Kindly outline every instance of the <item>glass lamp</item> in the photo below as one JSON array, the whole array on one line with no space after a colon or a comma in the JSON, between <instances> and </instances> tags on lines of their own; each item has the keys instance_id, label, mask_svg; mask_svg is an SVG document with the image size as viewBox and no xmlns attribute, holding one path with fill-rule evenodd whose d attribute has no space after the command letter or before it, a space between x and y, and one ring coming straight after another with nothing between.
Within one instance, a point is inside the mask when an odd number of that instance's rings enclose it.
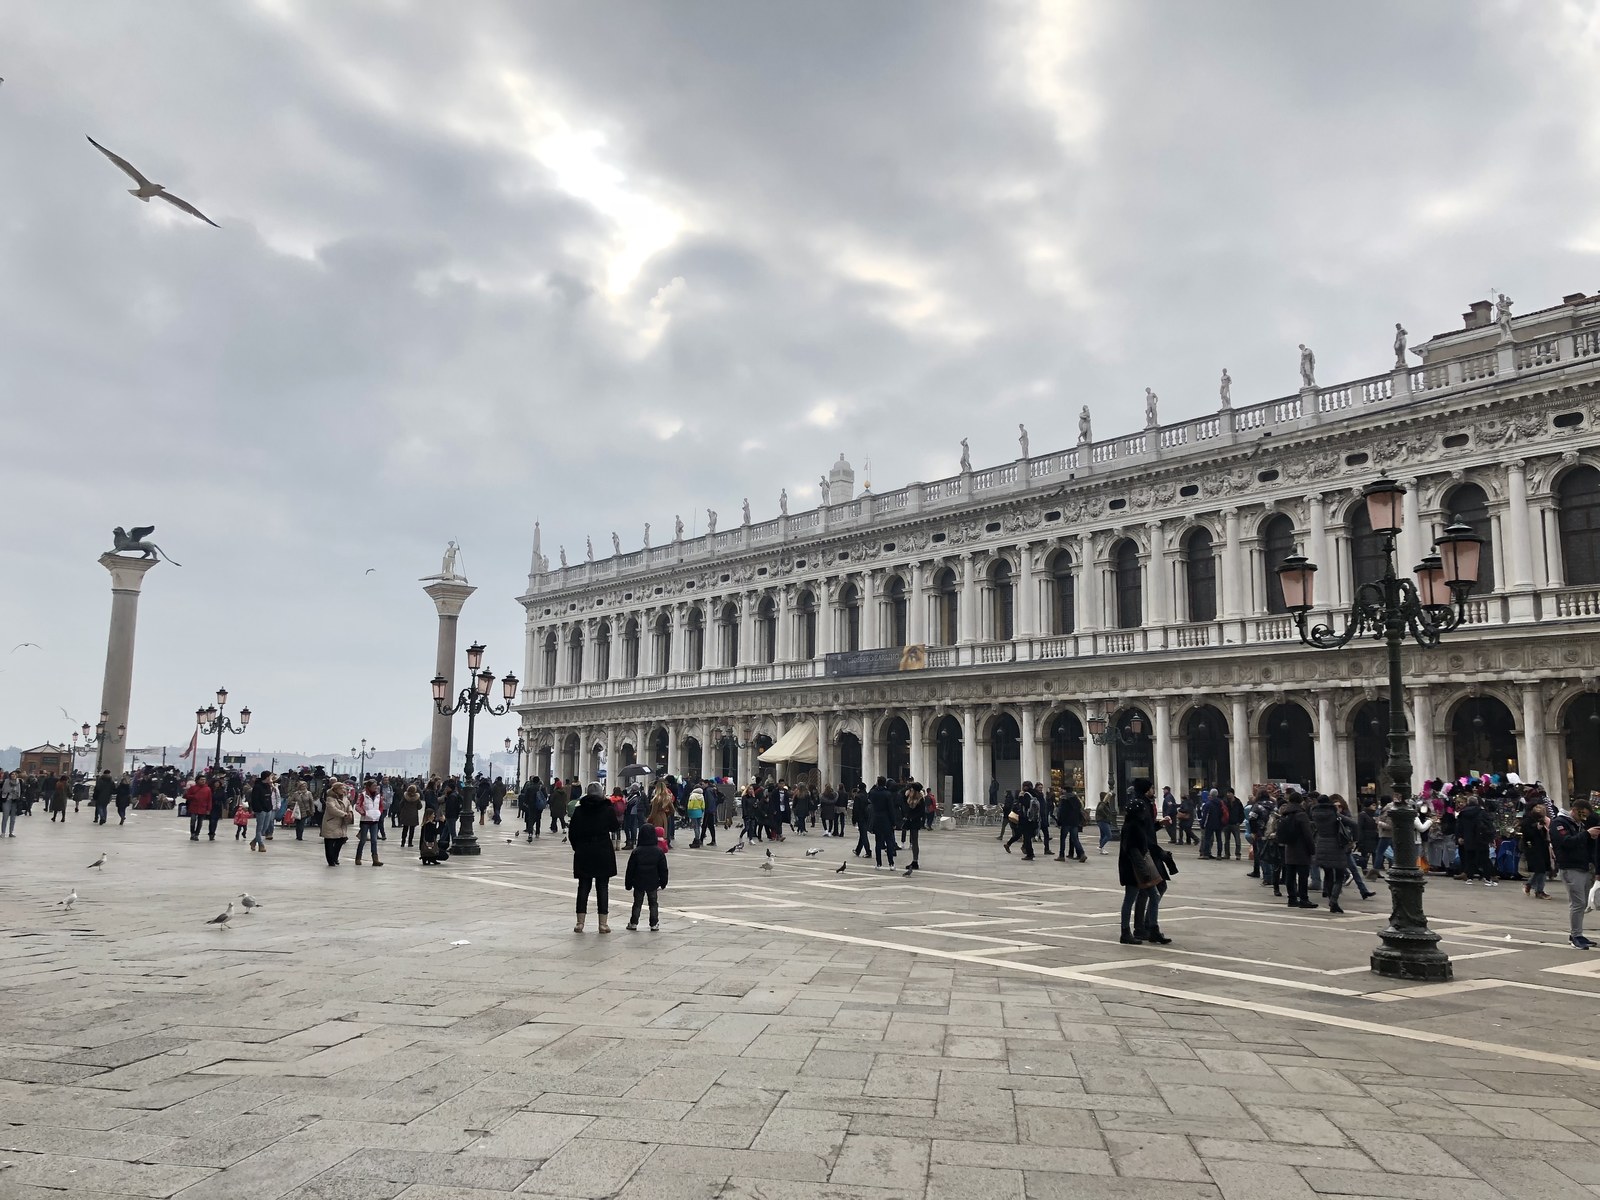
<instances>
[{"instance_id":1,"label":"glass lamp","mask_svg":"<svg viewBox=\"0 0 1600 1200\"><path fill-rule=\"evenodd\" d=\"M513 673L508 673L502 681L503 697L508 703L516 699L519 681Z\"/></svg>"},{"instance_id":2,"label":"glass lamp","mask_svg":"<svg viewBox=\"0 0 1600 1200\"><path fill-rule=\"evenodd\" d=\"M449 683L443 675L434 677L431 681L432 694L435 701L441 703L446 700Z\"/></svg>"},{"instance_id":3,"label":"glass lamp","mask_svg":"<svg viewBox=\"0 0 1600 1200\"><path fill-rule=\"evenodd\" d=\"M470 671L476 672L482 664L485 647L480 643L475 642L467 649L467 664Z\"/></svg>"},{"instance_id":4,"label":"glass lamp","mask_svg":"<svg viewBox=\"0 0 1600 1200\"><path fill-rule=\"evenodd\" d=\"M1443 581L1450 586L1464 592L1470 591L1479 579L1481 552L1483 539L1464 523L1456 522L1449 526L1435 541L1442 565Z\"/></svg>"},{"instance_id":5,"label":"glass lamp","mask_svg":"<svg viewBox=\"0 0 1600 1200\"><path fill-rule=\"evenodd\" d=\"M1434 553L1425 557L1414 570L1415 581L1420 603L1426 608L1433 609L1448 608L1452 602L1451 591L1446 581L1440 555Z\"/></svg>"},{"instance_id":6,"label":"glass lamp","mask_svg":"<svg viewBox=\"0 0 1600 1200\"><path fill-rule=\"evenodd\" d=\"M1365 487L1363 497L1366 503L1370 523L1374 532L1383 535L1399 534L1403 524L1403 510L1402 499L1406 492L1404 487L1390 479L1382 478Z\"/></svg>"},{"instance_id":7,"label":"glass lamp","mask_svg":"<svg viewBox=\"0 0 1600 1200\"><path fill-rule=\"evenodd\" d=\"M1287 557L1277 569L1286 610L1293 615L1309 611L1313 607L1315 565L1311 563L1302 555L1296 554Z\"/></svg>"}]
</instances>

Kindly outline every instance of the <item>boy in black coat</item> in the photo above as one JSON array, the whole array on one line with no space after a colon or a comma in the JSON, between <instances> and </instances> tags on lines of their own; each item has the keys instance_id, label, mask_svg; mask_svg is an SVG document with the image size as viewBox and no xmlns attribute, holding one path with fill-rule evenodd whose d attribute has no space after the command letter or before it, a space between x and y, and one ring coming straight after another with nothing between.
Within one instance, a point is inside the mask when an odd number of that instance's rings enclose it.
<instances>
[{"instance_id":1,"label":"boy in black coat","mask_svg":"<svg viewBox=\"0 0 1600 1200\"><path fill-rule=\"evenodd\" d=\"M667 856L659 847L654 827L646 825L639 832L637 845L631 854L626 867L624 883L625 888L633 892L632 912L626 929L636 932L643 903L648 900L651 932L659 932L658 890L668 886L668 869Z\"/></svg>"}]
</instances>

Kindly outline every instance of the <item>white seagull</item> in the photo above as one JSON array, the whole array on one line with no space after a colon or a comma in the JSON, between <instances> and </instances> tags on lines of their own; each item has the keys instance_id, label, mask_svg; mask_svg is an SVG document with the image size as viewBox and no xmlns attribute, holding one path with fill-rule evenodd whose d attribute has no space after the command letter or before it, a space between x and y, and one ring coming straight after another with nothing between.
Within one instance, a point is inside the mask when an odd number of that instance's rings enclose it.
<instances>
[{"instance_id":1,"label":"white seagull","mask_svg":"<svg viewBox=\"0 0 1600 1200\"><path fill-rule=\"evenodd\" d=\"M207 922L208 925L216 925L225 930L230 919L234 906L232 901L230 900L225 911L221 913Z\"/></svg>"},{"instance_id":2,"label":"white seagull","mask_svg":"<svg viewBox=\"0 0 1600 1200\"><path fill-rule=\"evenodd\" d=\"M240 895L240 903L247 913L256 908L264 907L247 892Z\"/></svg>"},{"instance_id":3,"label":"white seagull","mask_svg":"<svg viewBox=\"0 0 1600 1200\"><path fill-rule=\"evenodd\" d=\"M65 898L57 903L57 906L63 907L66 911L70 912L78 899L78 895L74 887Z\"/></svg>"},{"instance_id":4,"label":"white seagull","mask_svg":"<svg viewBox=\"0 0 1600 1200\"><path fill-rule=\"evenodd\" d=\"M102 869L108 859L108 854L103 851L96 861L89 864L89 869Z\"/></svg>"},{"instance_id":5,"label":"white seagull","mask_svg":"<svg viewBox=\"0 0 1600 1200\"><path fill-rule=\"evenodd\" d=\"M770 860L764 860L760 865L760 867L763 871L770 872L774 869L772 861Z\"/></svg>"},{"instance_id":6,"label":"white seagull","mask_svg":"<svg viewBox=\"0 0 1600 1200\"><path fill-rule=\"evenodd\" d=\"M163 199L177 208L215 227L221 228L191 204L166 190L164 186L150 181L128 162L95 141L92 137L88 139L93 146L138 184L137 189L129 189L129 193L147 203L153 197Z\"/></svg>"},{"instance_id":7,"label":"white seagull","mask_svg":"<svg viewBox=\"0 0 1600 1200\"><path fill-rule=\"evenodd\" d=\"M823 848L818 847L805 850L805 857L810 858L818 856L823 852Z\"/></svg>"}]
</instances>

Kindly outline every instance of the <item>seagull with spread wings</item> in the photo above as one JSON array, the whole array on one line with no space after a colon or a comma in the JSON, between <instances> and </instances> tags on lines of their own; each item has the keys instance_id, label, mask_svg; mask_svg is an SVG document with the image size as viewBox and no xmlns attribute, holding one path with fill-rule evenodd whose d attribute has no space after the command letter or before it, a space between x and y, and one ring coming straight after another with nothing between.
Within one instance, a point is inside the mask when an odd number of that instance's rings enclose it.
<instances>
[{"instance_id":1,"label":"seagull with spread wings","mask_svg":"<svg viewBox=\"0 0 1600 1200\"><path fill-rule=\"evenodd\" d=\"M129 189L129 193L147 203L153 197L163 199L177 208L215 227L219 227L190 203L167 191L163 185L153 183L127 161L98 143L90 136L89 142L115 165L137 183L137 188Z\"/></svg>"}]
</instances>

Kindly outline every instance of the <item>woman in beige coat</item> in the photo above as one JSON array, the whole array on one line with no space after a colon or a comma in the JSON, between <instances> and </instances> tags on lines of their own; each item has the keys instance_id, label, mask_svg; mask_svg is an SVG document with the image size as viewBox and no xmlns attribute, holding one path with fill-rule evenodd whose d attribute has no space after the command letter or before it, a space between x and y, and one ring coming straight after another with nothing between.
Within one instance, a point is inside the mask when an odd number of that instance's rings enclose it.
<instances>
[{"instance_id":1,"label":"woman in beige coat","mask_svg":"<svg viewBox=\"0 0 1600 1200\"><path fill-rule=\"evenodd\" d=\"M353 821L354 809L348 797L345 785L341 782L334 782L328 789L325 797L321 827L327 865L331 867L339 865L339 856L348 838L349 829Z\"/></svg>"}]
</instances>

